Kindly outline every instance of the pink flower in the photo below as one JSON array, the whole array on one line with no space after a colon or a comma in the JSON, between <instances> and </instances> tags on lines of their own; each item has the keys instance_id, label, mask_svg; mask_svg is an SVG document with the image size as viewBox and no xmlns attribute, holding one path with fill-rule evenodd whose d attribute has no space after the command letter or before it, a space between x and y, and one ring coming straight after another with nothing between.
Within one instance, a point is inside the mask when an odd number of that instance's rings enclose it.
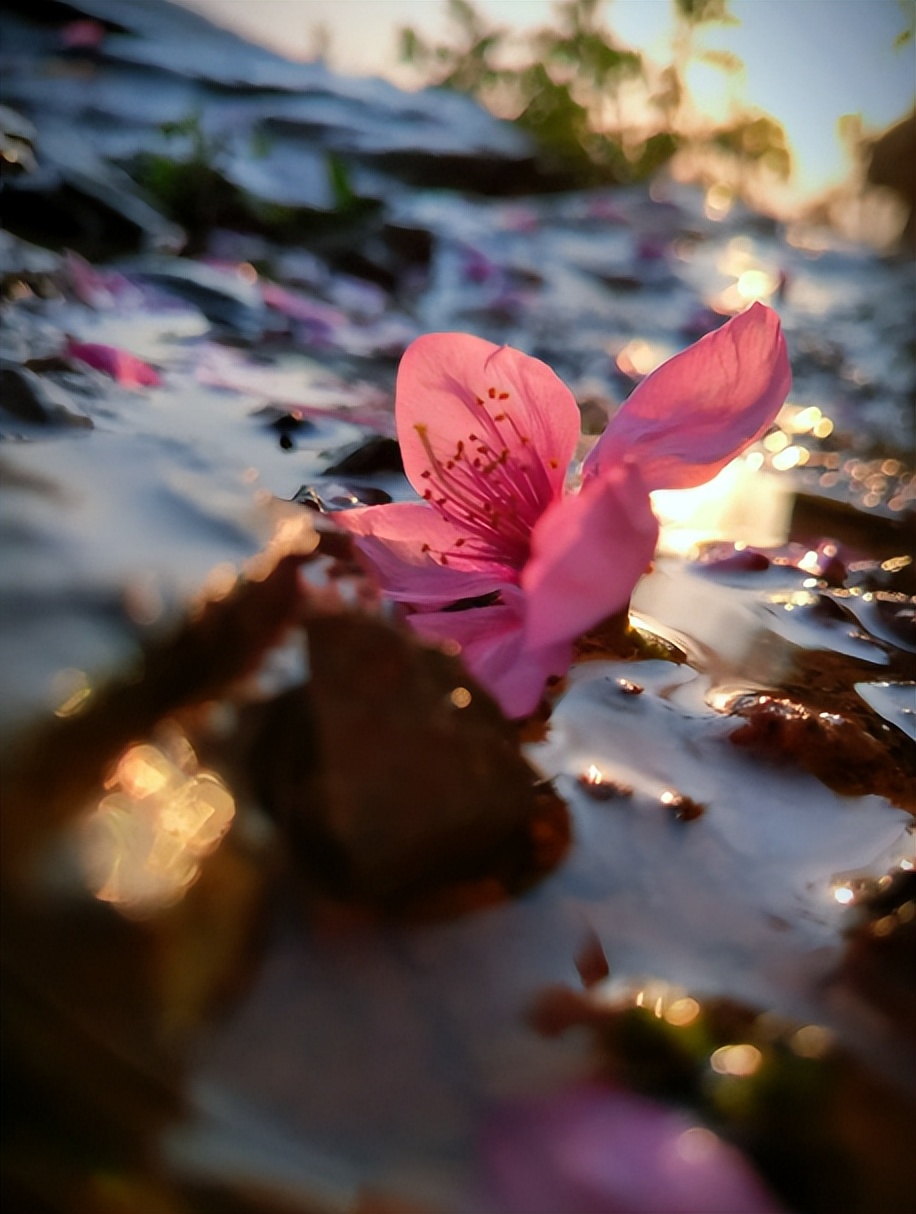
<instances>
[{"instance_id":1,"label":"pink flower","mask_svg":"<svg viewBox=\"0 0 916 1214\"><path fill-rule=\"evenodd\" d=\"M481 1184L470 1209L479 1214L777 1214L781 1208L744 1156L706 1128L693 1123L684 1113L646 1098L596 1083L582 1083L553 1095L508 1101L494 1110L484 1129L481 1145Z\"/></svg>"},{"instance_id":2,"label":"pink flower","mask_svg":"<svg viewBox=\"0 0 916 1214\"><path fill-rule=\"evenodd\" d=\"M127 387L158 386L162 383L159 374L149 365L134 355L120 348L100 343L83 343L70 340L66 347L66 354L87 364L109 376Z\"/></svg>"},{"instance_id":3,"label":"pink flower","mask_svg":"<svg viewBox=\"0 0 916 1214\"><path fill-rule=\"evenodd\" d=\"M527 715L537 706L547 680L568 670L574 638L627 606L634 586L651 561L659 531L649 501L649 491L704 483L769 427L787 395L791 375L777 314L756 304L660 367L633 390L585 461L580 492L566 492L567 471L579 437L579 411L572 393L544 362L466 334L446 333L421 336L406 350L398 373L395 414L406 475L423 500L348 511L334 517L353 534L387 597L407 605L411 626L428 639L459 644L466 666L512 718Z\"/></svg>"}]
</instances>

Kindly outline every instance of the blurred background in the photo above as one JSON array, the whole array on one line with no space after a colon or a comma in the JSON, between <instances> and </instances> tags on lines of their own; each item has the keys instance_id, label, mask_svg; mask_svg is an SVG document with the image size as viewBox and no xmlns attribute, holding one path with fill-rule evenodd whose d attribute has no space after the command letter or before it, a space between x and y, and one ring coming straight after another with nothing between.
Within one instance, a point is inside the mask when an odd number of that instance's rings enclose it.
<instances>
[{"instance_id":1,"label":"blurred background","mask_svg":"<svg viewBox=\"0 0 916 1214\"><path fill-rule=\"evenodd\" d=\"M640 178L672 156L677 175L735 180L756 205L785 218L821 206L836 224L882 243L899 223L900 211L873 205L866 216L848 205L871 156L874 184L912 198L916 173L911 114L916 86L913 0L565 0L188 0L180 3L293 59L320 59L342 74L381 76L408 90L437 83L473 94L498 115L517 119L560 154L588 163L598 177ZM871 141L899 122L905 123L888 145L872 156Z\"/></svg>"},{"instance_id":2,"label":"blurred background","mask_svg":"<svg viewBox=\"0 0 916 1214\"><path fill-rule=\"evenodd\" d=\"M778 1209L803 1214L912 1214L911 1145L916 747L915 561L914 0L121 0L4 0L0 7L0 678L2 1101L0 1188L6 1208L36 1214L534 1214L519 1188L554 1170L565 1199L539 1208L691 1214ZM758 300L778 311L791 359L792 391L767 432L708 485L654 494L660 547L632 602L641 637L633 658L608 670L602 636L589 638L551 716L517 736L454 664L361 611L371 594L324 513L412 498L395 435L394 386L403 351L422 333L467 332L540 358L568 385L581 411L581 457L647 374ZM633 1171L629 1134L607 1136L608 1076L621 1087L626 1124L668 1164L638 1168L649 1188L619 1196L613 1170ZM509 1160L499 1192L475 1192L497 1156ZM544 1133L513 1102L528 1092L542 1101ZM696 1162L709 1166L708 1187L688 1202ZM585 1076L599 1085L594 1102L571 1087Z\"/></svg>"}]
</instances>

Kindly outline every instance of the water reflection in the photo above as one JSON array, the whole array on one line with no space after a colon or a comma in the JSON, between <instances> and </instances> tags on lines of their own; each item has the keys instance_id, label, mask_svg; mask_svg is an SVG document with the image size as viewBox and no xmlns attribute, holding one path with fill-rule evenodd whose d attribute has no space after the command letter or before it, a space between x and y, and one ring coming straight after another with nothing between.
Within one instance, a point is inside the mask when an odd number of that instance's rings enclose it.
<instances>
[{"instance_id":1,"label":"water reflection","mask_svg":"<svg viewBox=\"0 0 916 1214\"><path fill-rule=\"evenodd\" d=\"M110 903L133 918L149 915L180 900L200 874L200 861L217 847L229 828L235 813L234 799L218 776L199 767L193 748L178 727L174 725L157 745L151 742L130 745L119 758L98 805L78 829L78 848L87 883L96 898Z\"/></svg>"}]
</instances>

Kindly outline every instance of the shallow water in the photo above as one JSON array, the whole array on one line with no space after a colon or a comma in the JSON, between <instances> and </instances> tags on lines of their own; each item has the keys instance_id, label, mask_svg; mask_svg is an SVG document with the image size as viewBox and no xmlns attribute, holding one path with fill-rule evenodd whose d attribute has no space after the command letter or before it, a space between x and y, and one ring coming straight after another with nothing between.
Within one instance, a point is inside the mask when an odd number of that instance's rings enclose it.
<instances>
[{"instance_id":1,"label":"shallow water","mask_svg":"<svg viewBox=\"0 0 916 1214\"><path fill-rule=\"evenodd\" d=\"M157 1037L179 1042L181 1116L163 1117L153 1136L170 1176L310 1209L349 1209L367 1187L439 1210L464 1210L486 1112L519 1093L549 1093L590 1070L591 1046L581 1033L550 1037L534 1031L528 1013L548 987L582 988L576 957L596 938L611 968L598 1000L632 989L728 997L830 1032L881 1077L900 1075L908 1050L865 995L842 981L842 959L865 889L912 863L912 817L899 790L912 766L914 655L911 545L913 364L911 266L740 212L708 219L701 194L679 189L558 194L495 201L432 188L408 189L385 178L385 222L412 250L399 259L369 231L348 261L322 245L294 250L250 234L212 232L206 258L131 257L93 271L56 255L40 273L25 272L28 250L6 245L3 353L12 368L30 367L46 395L38 418L10 392L0 413L0 536L3 564L0 741L9 771L33 742L59 777L54 814L33 797L40 862L30 873L11 969L44 1008L69 1005L55 962L67 922L89 924L75 950L111 981L131 955L91 894L142 917L153 948ZM241 569L258 587L282 552L309 550L311 514L291 499L353 504L369 490L406 498L410 487L382 456L367 457L360 473L327 471L372 435L391 436L396 359L416 333L467 329L545 358L574 389L592 435L645 372L758 295L780 310L793 363L794 389L771 434L701 493L659 496L661 554L633 596L634 621L677 646L685 660L581 661L556 693L547 727L523 743L525 757L567 803L573 840L564 858L522 895L479 901L469 913L409 922L314 905L246 776L230 760L246 750L245 713L308 678L302 645L251 641L261 682L239 695L230 653L223 684L172 698L184 724L164 734L150 698L168 636L229 594ZM748 696L782 697L817 716L845 715L884 747L863 788L834 787L844 735L820 735L816 774L802 752L732 744ZM136 1011L122 992L103 1013L91 994L61 1021L103 1043L109 1014L134 1078L148 1066ZM121 346L157 367L161 385L130 390L63 353L66 338ZM81 719L100 723L84 747L105 756L108 784L85 778L79 755L53 746L59 724ZM95 104L119 107L132 63L155 54L115 47ZM120 683L143 728L105 716L107 688ZM45 961L22 948L35 916L50 919ZM343 86L324 102L329 127L357 103ZM84 834L60 827L98 809L89 862ZM278 166L247 159L233 174L281 171L287 151L277 142ZM375 153L385 152L383 132L366 129ZM171 65L182 81L196 74L185 61ZM386 92L400 123L413 118ZM324 585L319 561L305 574ZM434 122L453 122L443 101Z\"/></svg>"}]
</instances>

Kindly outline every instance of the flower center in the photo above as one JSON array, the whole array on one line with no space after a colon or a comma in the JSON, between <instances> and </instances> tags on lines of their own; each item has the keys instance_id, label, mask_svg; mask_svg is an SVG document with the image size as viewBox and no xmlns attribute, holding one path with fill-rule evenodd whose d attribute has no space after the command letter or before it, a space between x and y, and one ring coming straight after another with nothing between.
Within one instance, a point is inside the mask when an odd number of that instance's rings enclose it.
<instances>
[{"instance_id":1,"label":"flower center","mask_svg":"<svg viewBox=\"0 0 916 1214\"><path fill-rule=\"evenodd\" d=\"M446 565L451 557L463 556L476 563L489 560L521 569L529 555L531 530L556 493L546 470L559 467L556 458L542 458L505 404L512 399L508 391L491 386L484 397L473 397L474 428L443 457L435 451L426 424L417 422L414 427L430 462L420 476L429 483L422 495L444 518L464 532L448 552L434 554Z\"/></svg>"}]
</instances>

